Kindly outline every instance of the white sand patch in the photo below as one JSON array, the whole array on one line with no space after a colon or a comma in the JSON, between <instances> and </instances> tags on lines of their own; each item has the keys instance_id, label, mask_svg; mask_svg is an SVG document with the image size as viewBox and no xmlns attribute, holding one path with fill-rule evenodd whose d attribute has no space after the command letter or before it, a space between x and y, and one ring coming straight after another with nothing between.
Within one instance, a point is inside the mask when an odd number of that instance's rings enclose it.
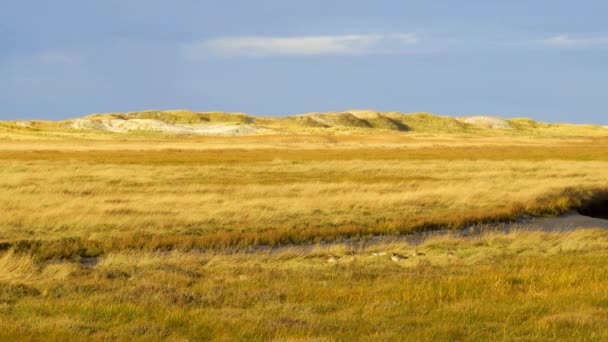
<instances>
[{"instance_id":1,"label":"white sand patch","mask_svg":"<svg viewBox=\"0 0 608 342\"><path fill-rule=\"evenodd\" d=\"M159 132L173 134L221 135L232 136L256 134L267 130L254 127L248 125L226 124L204 124L188 125L167 123L159 120L149 119L131 119L129 120L115 119L93 120L89 119L77 119L69 125L74 129L97 130L119 133L128 133L134 131L142 131Z\"/></svg>"},{"instance_id":2,"label":"white sand patch","mask_svg":"<svg viewBox=\"0 0 608 342\"><path fill-rule=\"evenodd\" d=\"M456 119L462 122L473 125L486 128L499 129L510 129L512 128L508 121L498 117L484 116L473 116L469 117L462 117Z\"/></svg>"},{"instance_id":3,"label":"white sand patch","mask_svg":"<svg viewBox=\"0 0 608 342\"><path fill-rule=\"evenodd\" d=\"M14 122L15 125L23 127L28 127L33 126L33 122L28 120L18 120Z\"/></svg>"}]
</instances>

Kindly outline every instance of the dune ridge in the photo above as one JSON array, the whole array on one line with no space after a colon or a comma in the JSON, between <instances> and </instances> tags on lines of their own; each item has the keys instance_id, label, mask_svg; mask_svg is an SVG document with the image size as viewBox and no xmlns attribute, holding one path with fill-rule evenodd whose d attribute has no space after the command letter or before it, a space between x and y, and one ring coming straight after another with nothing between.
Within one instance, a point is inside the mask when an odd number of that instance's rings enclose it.
<instances>
[{"instance_id":1,"label":"dune ridge","mask_svg":"<svg viewBox=\"0 0 608 342\"><path fill-rule=\"evenodd\" d=\"M608 126L559 123L545 123L526 118L503 119L499 117L482 115L457 117L443 116L425 112L407 113L355 109L339 112L315 112L278 117L262 116L255 116L244 113L216 112L197 112L189 110L153 110L119 113L98 113L61 121L19 120L0 122L0 129L7 131L15 131L23 133L45 131L80 132L91 132L115 134L140 133L158 133L172 135L188 135L231 136L281 134L362 134L411 132L426 133L498 133L515 134L520 133L532 135L542 134L605 135Z\"/></svg>"}]
</instances>

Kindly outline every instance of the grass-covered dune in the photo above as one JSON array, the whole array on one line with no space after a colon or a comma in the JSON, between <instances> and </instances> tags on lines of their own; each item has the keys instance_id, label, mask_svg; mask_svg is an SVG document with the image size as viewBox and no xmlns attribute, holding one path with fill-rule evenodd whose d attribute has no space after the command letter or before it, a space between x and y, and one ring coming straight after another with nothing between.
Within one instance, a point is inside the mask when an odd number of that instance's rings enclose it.
<instances>
[{"instance_id":1,"label":"grass-covered dune","mask_svg":"<svg viewBox=\"0 0 608 342\"><path fill-rule=\"evenodd\" d=\"M369 110L352 110L341 112L318 112L278 117L256 116L240 113L212 112L196 112L188 110L149 110L136 112L93 114L83 117L60 121L19 120L0 123L0 135L8 139L19 139L26 135L32 137L79 137L108 139L115 135L132 138L144 136L169 134L174 135L244 136L259 135L295 134L299 135L316 134L326 135L373 134L461 134L523 136L605 136L608 128L597 125L577 125L561 123L543 123L524 118L508 119L489 116L452 117L423 113L384 112Z\"/></svg>"}]
</instances>

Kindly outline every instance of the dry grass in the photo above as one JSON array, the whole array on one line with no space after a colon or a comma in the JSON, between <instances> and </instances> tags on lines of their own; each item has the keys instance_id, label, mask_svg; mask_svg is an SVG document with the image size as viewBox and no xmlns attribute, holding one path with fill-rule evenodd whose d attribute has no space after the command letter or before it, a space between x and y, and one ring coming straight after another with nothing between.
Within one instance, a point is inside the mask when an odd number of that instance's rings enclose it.
<instances>
[{"instance_id":1,"label":"dry grass","mask_svg":"<svg viewBox=\"0 0 608 342\"><path fill-rule=\"evenodd\" d=\"M399 242L352 246L341 244L256 250L252 246L340 240L345 237L367 237L374 234L396 234L435 228L456 228L474 222L514 218L522 214L558 214L580 205L608 184L608 139L600 137L517 137L388 135L384 136L287 136L220 138L161 138L129 137L126 141L60 140L1 141L0 150L0 340L10 339L235 340L354 340L365 336L372 340L545 339L606 339L608 293L605 288L608 235L605 231L587 230L564 235L524 232L485 235L471 240L449 236L433 238L416 247ZM78 261L84 256L101 256L94 268L79 266ZM410 257L399 264L389 260L392 251ZM411 256L417 247L425 257ZM335 255L337 263L326 262L329 255Z\"/></svg>"},{"instance_id":2,"label":"dry grass","mask_svg":"<svg viewBox=\"0 0 608 342\"><path fill-rule=\"evenodd\" d=\"M430 228L457 227L476 221L512 218L525 213L555 214L567 210L591 194L587 189L605 187L608 173L608 141L599 139L557 142L553 140L521 141L499 146L484 139L449 147L430 147L419 141L377 139L371 149L354 149L355 145L368 142L364 136L359 143L351 137L323 150L310 148L319 138L309 143L300 141L274 150L267 147L275 138L268 142L235 138L235 147L206 148L206 142L174 142L186 145L180 150L165 150L149 141L147 149L137 149L142 143L122 148L114 143L88 143L90 149L66 148L64 144L24 144L19 148L0 150L0 206L4 209L0 225L0 240L11 244L23 239L22 248L39 251L38 240L55 241L44 254L48 257L88 254L129 247L144 248L192 248L241 246L339 239L343 237L401 233ZM26 153L24 145L36 151Z\"/></svg>"},{"instance_id":3,"label":"dry grass","mask_svg":"<svg viewBox=\"0 0 608 342\"><path fill-rule=\"evenodd\" d=\"M7 283L2 279L3 294L0 298L0 339L24 339L134 340L166 339L177 340L237 339L258 340L332 340L336 339L409 340L583 339L602 340L608 338L606 326L608 294L605 284L608 279L608 233L601 230L581 230L566 235L521 231L508 234L493 233L467 239L448 236L433 238L416 247L400 242L375 244L367 247L340 245L282 249L274 252L262 251L251 253L184 253L116 252L103 257L97 267L76 269L60 282L52 278L41 278L36 268L28 268L22 276L25 280L29 271L38 279L36 283ZM408 255L408 260L398 263L390 260L391 251ZM327 263L330 254L338 258L338 263ZM6 264L0 264L0 274L8 273ZM416 257L412 255L414 248L426 255ZM389 253L383 256L372 255L381 250Z\"/></svg>"}]
</instances>

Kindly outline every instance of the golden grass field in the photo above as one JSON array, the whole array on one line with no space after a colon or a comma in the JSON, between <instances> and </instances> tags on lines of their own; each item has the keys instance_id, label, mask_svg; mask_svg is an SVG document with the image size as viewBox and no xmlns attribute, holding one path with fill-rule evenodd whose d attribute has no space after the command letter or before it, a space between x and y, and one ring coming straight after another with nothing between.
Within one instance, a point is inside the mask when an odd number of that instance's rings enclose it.
<instances>
[{"instance_id":1,"label":"golden grass field","mask_svg":"<svg viewBox=\"0 0 608 342\"><path fill-rule=\"evenodd\" d=\"M115 340L365 340L606 340L608 313L607 264L608 232L598 230L583 230L568 234L530 233L492 234L469 240L446 237L430 239L417 248L426 256L395 263L385 256L372 256L374 251L395 251L408 255L413 249L404 243L382 244L365 249L352 249L347 246L317 247L310 250L287 249L274 253L153 252L127 251L106 254L95 268L83 268L71 261L36 262L30 255L9 253L0 258L0 340ZM326 262L328 253L344 256L335 264Z\"/></svg>"},{"instance_id":2,"label":"golden grass field","mask_svg":"<svg viewBox=\"0 0 608 342\"><path fill-rule=\"evenodd\" d=\"M432 229L456 229L472 223L514 219L522 215L559 215L588 201L608 187L608 137L600 135L521 135L392 133L368 135L285 135L225 137L114 135L94 140L89 137L23 136L10 132L0 142L0 339L170 340L397 340L580 339L603 340L608 339L608 231L582 230L565 234L532 232L490 233L472 238L432 237L415 247L401 240L371 244L364 243L373 235L396 235ZM389 258L393 251L410 257L397 264ZM340 242L345 238L358 238L362 243L351 245ZM100 262L95 265L81 264L93 256ZM416 247L427 255L411 257ZM337 264L326 261L331 254L337 258Z\"/></svg>"}]
</instances>

